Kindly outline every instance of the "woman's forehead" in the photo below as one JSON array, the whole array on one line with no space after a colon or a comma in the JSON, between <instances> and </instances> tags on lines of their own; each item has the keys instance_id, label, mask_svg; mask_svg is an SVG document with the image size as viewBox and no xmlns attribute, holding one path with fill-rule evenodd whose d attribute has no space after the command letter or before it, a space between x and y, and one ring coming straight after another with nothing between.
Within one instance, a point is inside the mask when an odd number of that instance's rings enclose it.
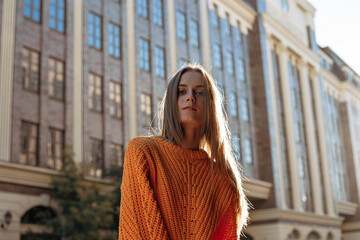
<instances>
[{"instance_id":1,"label":"woman's forehead","mask_svg":"<svg viewBox=\"0 0 360 240\"><path fill-rule=\"evenodd\" d=\"M197 71L186 71L181 77L179 84L179 86L183 85L200 86L205 86L205 81L203 75Z\"/></svg>"}]
</instances>

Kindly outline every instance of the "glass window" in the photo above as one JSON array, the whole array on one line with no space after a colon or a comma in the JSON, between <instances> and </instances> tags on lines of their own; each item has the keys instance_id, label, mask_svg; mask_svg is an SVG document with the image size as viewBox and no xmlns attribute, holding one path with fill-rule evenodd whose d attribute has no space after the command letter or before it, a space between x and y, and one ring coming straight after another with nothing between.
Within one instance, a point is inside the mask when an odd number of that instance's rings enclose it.
<instances>
[{"instance_id":1,"label":"glass window","mask_svg":"<svg viewBox=\"0 0 360 240\"><path fill-rule=\"evenodd\" d=\"M198 25L196 21L194 20L190 20L190 44L197 47L199 46L198 33Z\"/></svg>"},{"instance_id":2,"label":"glass window","mask_svg":"<svg viewBox=\"0 0 360 240\"><path fill-rule=\"evenodd\" d=\"M218 8L215 4L214 7L213 11L211 11L211 22L213 26L218 27L219 25L218 10Z\"/></svg>"},{"instance_id":3,"label":"glass window","mask_svg":"<svg viewBox=\"0 0 360 240\"><path fill-rule=\"evenodd\" d=\"M150 70L150 66L149 61L150 63L149 54L149 42L146 40L142 38L140 38L139 41L139 55L140 69L142 69L148 71Z\"/></svg>"},{"instance_id":4,"label":"glass window","mask_svg":"<svg viewBox=\"0 0 360 240\"><path fill-rule=\"evenodd\" d=\"M36 22L40 22L41 18L41 4L40 0L25 0L24 12L24 16L27 18L31 19Z\"/></svg>"},{"instance_id":5,"label":"glass window","mask_svg":"<svg viewBox=\"0 0 360 240\"><path fill-rule=\"evenodd\" d=\"M63 131L50 128L49 130L48 149L48 159L47 163L48 167L53 169L60 170L63 168L64 162L63 156L64 144L64 133Z\"/></svg>"},{"instance_id":6,"label":"glass window","mask_svg":"<svg viewBox=\"0 0 360 240\"><path fill-rule=\"evenodd\" d=\"M240 142L239 135L235 134L233 134L232 137L232 141L233 149L235 156L236 160L238 160L239 161L241 156L240 153Z\"/></svg>"},{"instance_id":7,"label":"glass window","mask_svg":"<svg viewBox=\"0 0 360 240\"><path fill-rule=\"evenodd\" d=\"M245 75L244 60L242 58L238 58L238 78L240 82L241 80L241 82L245 80Z\"/></svg>"},{"instance_id":8,"label":"glass window","mask_svg":"<svg viewBox=\"0 0 360 240\"><path fill-rule=\"evenodd\" d=\"M226 71L229 75L233 75L233 56L232 52L228 51L226 53Z\"/></svg>"},{"instance_id":9,"label":"glass window","mask_svg":"<svg viewBox=\"0 0 360 240\"><path fill-rule=\"evenodd\" d=\"M155 47L155 72L156 76L158 76L164 78L165 76L165 65L164 56L164 52L163 48L157 47Z\"/></svg>"},{"instance_id":10,"label":"glass window","mask_svg":"<svg viewBox=\"0 0 360 240\"><path fill-rule=\"evenodd\" d=\"M177 11L176 14L176 25L177 37L184 40L186 39L186 32L185 15L181 12Z\"/></svg>"},{"instance_id":11,"label":"glass window","mask_svg":"<svg viewBox=\"0 0 360 240\"><path fill-rule=\"evenodd\" d=\"M230 115L234 117L238 116L237 115L237 98L236 93L232 92L231 92L229 96L229 101Z\"/></svg>"},{"instance_id":12,"label":"glass window","mask_svg":"<svg viewBox=\"0 0 360 240\"><path fill-rule=\"evenodd\" d=\"M21 147L21 151L20 156L19 163L27 165L37 166L38 164L37 157L38 159L38 125L24 121L22 121L21 126L21 137L20 141Z\"/></svg>"},{"instance_id":13,"label":"glass window","mask_svg":"<svg viewBox=\"0 0 360 240\"><path fill-rule=\"evenodd\" d=\"M163 26L163 13L162 0L153 0L153 22L159 26Z\"/></svg>"},{"instance_id":14,"label":"glass window","mask_svg":"<svg viewBox=\"0 0 360 240\"><path fill-rule=\"evenodd\" d=\"M222 67L222 63L221 48L219 44L214 44L213 48L214 54L214 64L216 67L221 69Z\"/></svg>"},{"instance_id":15,"label":"glass window","mask_svg":"<svg viewBox=\"0 0 360 240\"><path fill-rule=\"evenodd\" d=\"M99 140L91 139L91 147L89 156L89 160L90 168L89 175L91 176L100 178L103 177L104 164L103 153L103 142Z\"/></svg>"},{"instance_id":16,"label":"glass window","mask_svg":"<svg viewBox=\"0 0 360 240\"><path fill-rule=\"evenodd\" d=\"M243 145L244 151L244 162L248 164L251 164L252 162L252 156L251 143L249 139L250 138L245 138L243 142L244 146Z\"/></svg>"},{"instance_id":17,"label":"glass window","mask_svg":"<svg viewBox=\"0 0 360 240\"><path fill-rule=\"evenodd\" d=\"M148 0L137 0L137 14L143 16L145 18L149 17L148 16Z\"/></svg>"},{"instance_id":18,"label":"glass window","mask_svg":"<svg viewBox=\"0 0 360 240\"><path fill-rule=\"evenodd\" d=\"M115 117L118 118L122 118L122 89L120 83L118 83L111 81L109 84L110 91L109 92L110 106L109 111L110 109L110 115Z\"/></svg>"},{"instance_id":19,"label":"glass window","mask_svg":"<svg viewBox=\"0 0 360 240\"><path fill-rule=\"evenodd\" d=\"M243 97L243 99L242 97L240 101L241 107L241 119L246 122L247 121L249 120L248 111L248 106L247 99Z\"/></svg>"},{"instance_id":20,"label":"glass window","mask_svg":"<svg viewBox=\"0 0 360 240\"><path fill-rule=\"evenodd\" d=\"M49 21L50 28L55 30L61 33L64 33L65 27L64 29L65 10L65 4L64 0L51 0L50 5L50 23Z\"/></svg>"},{"instance_id":21,"label":"glass window","mask_svg":"<svg viewBox=\"0 0 360 240\"><path fill-rule=\"evenodd\" d=\"M283 10L287 12L289 9L288 5L288 1L286 0L281 0L281 5Z\"/></svg>"},{"instance_id":22,"label":"glass window","mask_svg":"<svg viewBox=\"0 0 360 240\"><path fill-rule=\"evenodd\" d=\"M89 89L88 94L89 92L88 101L89 109L94 110L98 112L102 112L102 78L99 76L90 73L89 76Z\"/></svg>"},{"instance_id":23,"label":"glass window","mask_svg":"<svg viewBox=\"0 0 360 240\"><path fill-rule=\"evenodd\" d=\"M237 26L234 30L234 35L235 39L237 42L241 42L242 39L241 38L240 24L238 21Z\"/></svg>"},{"instance_id":24,"label":"glass window","mask_svg":"<svg viewBox=\"0 0 360 240\"><path fill-rule=\"evenodd\" d=\"M151 104L151 95L146 93L141 93L141 103L140 101L141 106L141 110L143 117L143 121L144 125L150 124L151 120L152 109Z\"/></svg>"},{"instance_id":25,"label":"glass window","mask_svg":"<svg viewBox=\"0 0 360 240\"><path fill-rule=\"evenodd\" d=\"M51 58L49 60L48 85L49 96L53 97L57 99L62 100L64 99L64 63L61 61Z\"/></svg>"},{"instance_id":26,"label":"glass window","mask_svg":"<svg viewBox=\"0 0 360 240\"><path fill-rule=\"evenodd\" d=\"M231 31L229 20L229 16L230 15L226 14L226 18L224 22L224 31L226 35L230 35Z\"/></svg>"},{"instance_id":27,"label":"glass window","mask_svg":"<svg viewBox=\"0 0 360 240\"><path fill-rule=\"evenodd\" d=\"M108 25L108 47L109 55L113 56L117 58L120 58L120 27L114 24L110 23Z\"/></svg>"},{"instance_id":28,"label":"glass window","mask_svg":"<svg viewBox=\"0 0 360 240\"><path fill-rule=\"evenodd\" d=\"M123 165L123 146L119 144L111 144L110 157L111 166L116 167L122 167Z\"/></svg>"},{"instance_id":29,"label":"glass window","mask_svg":"<svg viewBox=\"0 0 360 240\"><path fill-rule=\"evenodd\" d=\"M180 68L184 65L186 64L187 60L183 58L179 58L178 61L178 68Z\"/></svg>"},{"instance_id":30,"label":"glass window","mask_svg":"<svg viewBox=\"0 0 360 240\"><path fill-rule=\"evenodd\" d=\"M39 78L40 74L39 73L40 65L39 67L40 62L40 58L38 52L23 48L22 55L22 85L24 89L36 92L38 92L40 79Z\"/></svg>"},{"instance_id":31,"label":"glass window","mask_svg":"<svg viewBox=\"0 0 360 240\"><path fill-rule=\"evenodd\" d=\"M88 16L89 23L88 28L89 40L88 38L89 44L89 46L93 47L97 49L101 49L101 27L102 29L101 22L101 17L95 14L90 12Z\"/></svg>"}]
</instances>

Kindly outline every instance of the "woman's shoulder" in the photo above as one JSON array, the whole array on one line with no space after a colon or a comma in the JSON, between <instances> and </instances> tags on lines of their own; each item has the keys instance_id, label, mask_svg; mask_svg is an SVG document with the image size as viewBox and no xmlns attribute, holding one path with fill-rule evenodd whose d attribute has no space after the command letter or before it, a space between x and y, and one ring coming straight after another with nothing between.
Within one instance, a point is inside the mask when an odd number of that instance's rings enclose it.
<instances>
[{"instance_id":1,"label":"woman's shoulder","mask_svg":"<svg viewBox=\"0 0 360 240\"><path fill-rule=\"evenodd\" d=\"M127 148L135 148L141 150L149 150L153 148L157 148L159 145L159 140L160 142L163 138L159 136L147 136L145 137L136 137L130 140L127 146Z\"/></svg>"}]
</instances>

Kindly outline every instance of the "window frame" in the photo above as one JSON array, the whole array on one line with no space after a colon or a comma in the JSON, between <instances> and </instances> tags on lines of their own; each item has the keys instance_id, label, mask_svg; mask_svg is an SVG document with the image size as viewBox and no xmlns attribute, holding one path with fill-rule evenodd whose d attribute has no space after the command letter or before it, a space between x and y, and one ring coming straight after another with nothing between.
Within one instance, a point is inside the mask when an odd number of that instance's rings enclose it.
<instances>
[{"instance_id":1,"label":"window frame","mask_svg":"<svg viewBox=\"0 0 360 240\"><path fill-rule=\"evenodd\" d=\"M51 169L60 170L62 170L64 166L65 162L64 161L64 156L63 152L65 148L65 132L62 130L56 128L50 127L49 128L49 137L48 142L47 161L47 167ZM58 142L56 140L56 135L55 137L55 141L53 142L52 136L52 132L56 133L56 132L61 134L60 137L61 138L60 140L62 141ZM56 145L59 144L61 145L60 150L60 156L56 156ZM53 162L53 167L51 167L49 163L50 159L51 158ZM57 162L59 159L61 163L61 167L59 169ZM51 155L49 154L50 150L50 148L53 155ZM54 147L54 151L53 149Z\"/></svg>"},{"instance_id":2,"label":"window frame","mask_svg":"<svg viewBox=\"0 0 360 240\"><path fill-rule=\"evenodd\" d=\"M100 51L102 51L103 47L103 35L102 37L103 29L102 16L98 14L91 11L89 11L88 14L88 46L93 49ZM100 25L99 27L100 35L98 39L96 35L97 29L96 20L98 17ZM93 31L94 31L93 34L90 34L90 15L93 15L93 25L92 23ZM97 47L96 44L97 39L99 41L100 47ZM90 38L93 38L93 44L91 44Z\"/></svg>"},{"instance_id":3,"label":"window frame","mask_svg":"<svg viewBox=\"0 0 360 240\"><path fill-rule=\"evenodd\" d=\"M66 32L66 22L65 24L66 18L66 0L54 0L55 2L55 16L53 17L51 15L51 8L53 5L52 6L52 1L50 1L49 20L49 27L50 29L58 32L62 34L65 34ZM62 7L63 13L63 17L62 21L63 27L63 31L60 31L58 28L58 22L61 22L61 19L59 19L59 2L62 1L63 1L63 9ZM54 29L51 25L51 22L52 18L54 18L55 23L55 27Z\"/></svg>"},{"instance_id":4,"label":"window frame","mask_svg":"<svg viewBox=\"0 0 360 240\"><path fill-rule=\"evenodd\" d=\"M39 166L39 158L38 160L39 154L39 124L28 121L23 120L21 121L20 138L20 150L19 163L24 165L35 166ZM30 142L31 140L35 141L34 152L30 152ZM33 154L34 159L35 163L29 163L29 154ZM28 128L30 127L35 127L35 132L36 136L31 136L32 134L33 129ZM22 163L21 159L23 154L25 155L25 159L26 163ZM24 139L27 138L26 143L26 151L24 151L24 144L25 146ZM26 129L26 131L25 136L24 135L24 125Z\"/></svg>"},{"instance_id":5,"label":"window frame","mask_svg":"<svg viewBox=\"0 0 360 240\"><path fill-rule=\"evenodd\" d=\"M27 0L25 0L24 3L25 3L24 6L23 16L27 19L39 24L42 24L42 0L38 0L39 2L39 6L38 11L39 15L39 19L38 21L34 19L33 15L34 11L34 1L37 1L35 0L28 0L30 1L31 1L30 8L30 16L27 16L25 13L27 5L26 2Z\"/></svg>"},{"instance_id":6,"label":"window frame","mask_svg":"<svg viewBox=\"0 0 360 240\"><path fill-rule=\"evenodd\" d=\"M104 176L105 168L104 149L104 141L99 139L93 138L91 138L90 141L90 151L88 165L89 163L89 175L93 177L99 178L103 178ZM98 163L97 161L99 152L96 152L96 156L92 155L94 154L94 144L98 144L96 147L97 150L99 150L99 146L101 147L100 156L101 157L100 168L98 167ZM98 176L97 170L100 169L100 171L101 169L100 176ZM94 171L94 173L91 172Z\"/></svg>"},{"instance_id":7,"label":"window frame","mask_svg":"<svg viewBox=\"0 0 360 240\"><path fill-rule=\"evenodd\" d=\"M48 67L48 74L47 78L48 82L48 94L50 98L56 100L60 101L64 101L65 99L65 84L66 86L65 75L66 70L65 67L65 62L56 58L50 56L49 58ZM52 84L53 92L54 92L52 96L50 93L50 84L51 86L50 79L50 72L52 69L50 66L50 61L53 60L54 62L55 67L54 70L54 78ZM56 96L57 88L57 83L60 82L57 78L58 78L58 74L61 74L62 74L62 90L62 94L61 98ZM62 65L62 73L61 72L59 73L58 70L58 63L61 63Z\"/></svg>"},{"instance_id":8,"label":"window frame","mask_svg":"<svg viewBox=\"0 0 360 240\"><path fill-rule=\"evenodd\" d=\"M102 76L98 75L94 73L90 72L88 75L88 82L89 80L88 89L88 107L91 111L99 113L102 113L103 111L103 85L104 85ZM99 87L97 85L96 79L100 79L100 97L95 95L98 95L96 90L99 90ZM99 109L95 106L98 106L97 103L98 99L100 99L100 109ZM90 77L92 76L94 77L93 84L91 84L91 80ZM91 95L90 90L91 92L91 87L93 88L92 93L94 95ZM90 106L90 102L92 102L92 106Z\"/></svg>"},{"instance_id":9,"label":"window frame","mask_svg":"<svg viewBox=\"0 0 360 240\"><path fill-rule=\"evenodd\" d=\"M159 46L155 46L154 50L155 58L155 75L162 78L165 78L166 73L165 62L165 52L164 48L163 48Z\"/></svg>"},{"instance_id":10,"label":"window frame","mask_svg":"<svg viewBox=\"0 0 360 240\"><path fill-rule=\"evenodd\" d=\"M122 100L123 92L123 87L121 83L113 80L112 79L109 83L109 115L113 117L122 120L123 118L123 98ZM116 86L119 86L119 95L117 95ZM111 107L113 106L114 108L114 113L111 112ZM114 89L113 92L112 92L111 85L114 85ZM116 101L117 96L119 98L119 102ZM112 93L113 95L114 95L114 99L111 98Z\"/></svg>"},{"instance_id":11,"label":"window frame","mask_svg":"<svg viewBox=\"0 0 360 240\"><path fill-rule=\"evenodd\" d=\"M22 50L22 58L21 62L22 72L22 80L21 78L22 84L22 89L28 91L38 94L39 94L41 79L41 55L39 51L34 50L27 47L23 47ZM36 88L31 87L32 77L32 73L31 69L34 67L38 68L37 69ZM32 60L33 60L33 54L37 54L37 63L34 64ZM28 51L28 58L26 62L24 60L24 51ZM27 63L28 66L27 73L24 73L24 63ZM25 86L25 82L27 76L28 78L28 87Z\"/></svg>"},{"instance_id":12,"label":"window frame","mask_svg":"<svg viewBox=\"0 0 360 240\"><path fill-rule=\"evenodd\" d=\"M176 24L176 34L177 38L182 40L185 41L187 40L187 34L186 21L186 17L185 13L178 10L176 12L176 20L175 18ZM180 18L181 16L181 20Z\"/></svg>"},{"instance_id":13,"label":"window frame","mask_svg":"<svg viewBox=\"0 0 360 240\"><path fill-rule=\"evenodd\" d=\"M140 37L138 41L139 47L139 67L140 69L145 71L150 72L150 41L142 37Z\"/></svg>"},{"instance_id":14,"label":"window frame","mask_svg":"<svg viewBox=\"0 0 360 240\"><path fill-rule=\"evenodd\" d=\"M108 54L112 57L116 58L117 59L121 59L121 52L122 54L121 48L122 44L121 39L121 26L112 22L108 22ZM111 53L110 51L110 47L111 47L115 50L112 51L115 53ZM114 32L114 28L118 30L118 35L116 35L116 32ZM118 55L117 57L116 52L117 48L115 47L118 47ZM112 29L112 34L110 34L110 25ZM118 41L118 46L116 46L116 40L119 40ZM110 43L110 41L111 37L113 39L112 41L114 42ZM116 37L117 37L119 38L117 39Z\"/></svg>"}]
</instances>

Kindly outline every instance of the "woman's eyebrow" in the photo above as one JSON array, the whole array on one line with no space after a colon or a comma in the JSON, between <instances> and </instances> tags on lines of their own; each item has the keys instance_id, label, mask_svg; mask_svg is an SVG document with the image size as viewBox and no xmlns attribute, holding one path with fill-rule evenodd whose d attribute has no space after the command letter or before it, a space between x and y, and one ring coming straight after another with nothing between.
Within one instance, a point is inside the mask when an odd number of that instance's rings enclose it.
<instances>
[{"instance_id":1,"label":"woman's eyebrow","mask_svg":"<svg viewBox=\"0 0 360 240\"><path fill-rule=\"evenodd\" d=\"M183 84L179 84L178 87L186 87L189 85ZM200 85L196 85L195 88L206 87L202 84Z\"/></svg>"}]
</instances>

